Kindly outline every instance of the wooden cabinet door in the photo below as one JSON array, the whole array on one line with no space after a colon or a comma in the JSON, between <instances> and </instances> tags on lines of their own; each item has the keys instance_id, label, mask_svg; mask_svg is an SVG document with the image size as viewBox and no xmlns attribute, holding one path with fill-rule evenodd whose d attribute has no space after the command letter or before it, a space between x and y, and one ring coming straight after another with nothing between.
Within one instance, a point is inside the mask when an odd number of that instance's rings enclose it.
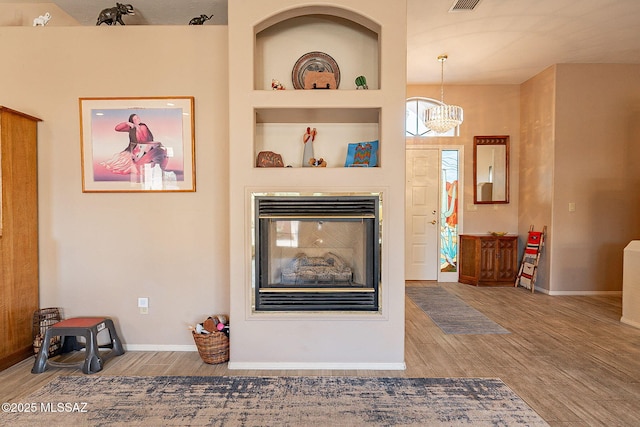
<instances>
[{"instance_id":1,"label":"wooden cabinet door","mask_svg":"<svg viewBox=\"0 0 640 427\"><path fill-rule=\"evenodd\" d=\"M514 281L517 270L517 238L512 238L508 239L499 239L498 244L499 248L497 254L498 259L496 273L496 280L501 281Z\"/></svg>"},{"instance_id":2,"label":"wooden cabinet door","mask_svg":"<svg viewBox=\"0 0 640 427\"><path fill-rule=\"evenodd\" d=\"M479 239L472 236L460 235L459 256L459 263L458 267L459 275L459 281L462 283L477 285L479 277L479 270L480 260Z\"/></svg>"},{"instance_id":3,"label":"wooden cabinet door","mask_svg":"<svg viewBox=\"0 0 640 427\"><path fill-rule=\"evenodd\" d=\"M496 263L498 254L498 246L496 240L483 238L481 241L480 257L481 261L480 270L480 281L496 281L496 276L497 267Z\"/></svg>"},{"instance_id":4,"label":"wooden cabinet door","mask_svg":"<svg viewBox=\"0 0 640 427\"><path fill-rule=\"evenodd\" d=\"M37 175L37 123L40 119L0 106L0 208L1 212L0 265L0 371L28 357L33 354L33 341L32 332L33 314L38 308L39 301L38 266L38 220Z\"/></svg>"},{"instance_id":5,"label":"wooden cabinet door","mask_svg":"<svg viewBox=\"0 0 640 427\"><path fill-rule=\"evenodd\" d=\"M460 235L459 276L459 281L466 284L492 286L504 286L508 284L513 285L517 271L517 254L518 236L466 235Z\"/></svg>"}]
</instances>

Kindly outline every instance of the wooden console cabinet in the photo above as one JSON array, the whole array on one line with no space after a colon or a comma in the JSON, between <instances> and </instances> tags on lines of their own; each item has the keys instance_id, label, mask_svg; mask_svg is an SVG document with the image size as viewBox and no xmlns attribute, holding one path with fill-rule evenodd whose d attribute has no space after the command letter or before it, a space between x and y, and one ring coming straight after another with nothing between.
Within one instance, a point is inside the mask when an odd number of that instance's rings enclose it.
<instances>
[{"instance_id":1,"label":"wooden console cabinet","mask_svg":"<svg viewBox=\"0 0 640 427\"><path fill-rule=\"evenodd\" d=\"M37 124L40 119L0 106L0 183L1 189L0 208L0 371L26 358L33 354L32 325L34 312L39 308L38 279L38 222L37 177Z\"/></svg>"},{"instance_id":2,"label":"wooden console cabinet","mask_svg":"<svg viewBox=\"0 0 640 427\"><path fill-rule=\"evenodd\" d=\"M514 235L499 236L487 235L472 235L460 235L459 254L459 282L472 285L497 286L513 286L517 274L518 236Z\"/></svg>"}]
</instances>

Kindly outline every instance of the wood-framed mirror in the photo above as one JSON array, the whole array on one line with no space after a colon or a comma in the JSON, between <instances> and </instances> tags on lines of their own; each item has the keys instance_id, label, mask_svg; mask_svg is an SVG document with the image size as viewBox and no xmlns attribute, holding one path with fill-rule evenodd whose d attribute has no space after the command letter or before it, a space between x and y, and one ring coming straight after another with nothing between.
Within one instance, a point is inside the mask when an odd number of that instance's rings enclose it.
<instances>
[{"instance_id":1,"label":"wood-framed mirror","mask_svg":"<svg viewBox=\"0 0 640 427\"><path fill-rule=\"evenodd\" d=\"M474 192L474 204L505 204L509 203L509 135L499 135L497 136L474 136L473 174Z\"/></svg>"}]
</instances>

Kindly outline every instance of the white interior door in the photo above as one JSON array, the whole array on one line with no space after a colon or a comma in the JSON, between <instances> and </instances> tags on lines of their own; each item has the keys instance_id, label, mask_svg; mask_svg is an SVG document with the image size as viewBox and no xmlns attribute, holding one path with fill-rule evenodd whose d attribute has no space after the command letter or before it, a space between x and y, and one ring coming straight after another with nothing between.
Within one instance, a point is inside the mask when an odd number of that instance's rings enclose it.
<instances>
[{"instance_id":1,"label":"white interior door","mask_svg":"<svg viewBox=\"0 0 640 427\"><path fill-rule=\"evenodd\" d=\"M406 154L406 173L405 246L405 280L438 280L439 256L439 182L440 170L439 149L407 149Z\"/></svg>"}]
</instances>

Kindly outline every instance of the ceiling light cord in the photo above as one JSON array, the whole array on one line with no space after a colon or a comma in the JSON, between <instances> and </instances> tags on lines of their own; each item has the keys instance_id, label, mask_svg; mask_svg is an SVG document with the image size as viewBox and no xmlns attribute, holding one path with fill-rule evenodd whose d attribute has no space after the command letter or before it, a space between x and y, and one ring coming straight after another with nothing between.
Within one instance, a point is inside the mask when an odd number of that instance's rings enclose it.
<instances>
[{"instance_id":1,"label":"ceiling light cord","mask_svg":"<svg viewBox=\"0 0 640 427\"><path fill-rule=\"evenodd\" d=\"M437 58L441 63L441 101L444 105L444 63L447 59L447 55L441 55Z\"/></svg>"}]
</instances>

